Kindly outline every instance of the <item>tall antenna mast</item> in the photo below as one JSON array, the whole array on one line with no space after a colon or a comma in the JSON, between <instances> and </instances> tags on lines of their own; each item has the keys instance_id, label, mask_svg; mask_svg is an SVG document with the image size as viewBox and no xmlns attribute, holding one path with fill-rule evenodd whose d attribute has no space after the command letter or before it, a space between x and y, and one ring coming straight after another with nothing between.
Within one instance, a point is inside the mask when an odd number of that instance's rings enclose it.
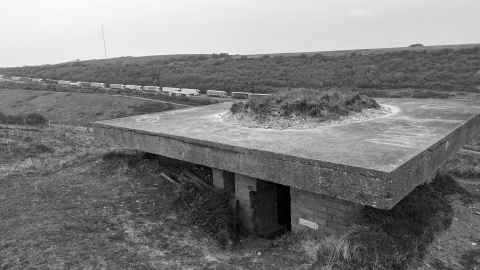
<instances>
[{"instance_id":1,"label":"tall antenna mast","mask_svg":"<svg viewBox=\"0 0 480 270\"><path fill-rule=\"evenodd\" d=\"M107 49L105 37L104 31L104 27L102 23L101 28L101 32L103 41L104 49L105 58L107 58Z\"/></svg>"}]
</instances>

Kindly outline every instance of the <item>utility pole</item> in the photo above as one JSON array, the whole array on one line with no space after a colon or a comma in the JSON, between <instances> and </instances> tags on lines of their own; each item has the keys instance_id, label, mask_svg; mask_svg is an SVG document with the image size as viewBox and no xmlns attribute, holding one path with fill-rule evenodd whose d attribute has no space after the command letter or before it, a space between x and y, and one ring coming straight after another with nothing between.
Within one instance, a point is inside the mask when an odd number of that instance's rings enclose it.
<instances>
[{"instance_id":1,"label":"utility pole","mask_svg":"<svg viewBox=\"0 0 480 270\"><path fill-rule=\"evenodd\" d=\"M105 36L104 31L104 27L102 23L101 28L101 32L103 41L104 49L104 53L106 59L107 57L107 49Z\"/></svg>"}]
</instances>

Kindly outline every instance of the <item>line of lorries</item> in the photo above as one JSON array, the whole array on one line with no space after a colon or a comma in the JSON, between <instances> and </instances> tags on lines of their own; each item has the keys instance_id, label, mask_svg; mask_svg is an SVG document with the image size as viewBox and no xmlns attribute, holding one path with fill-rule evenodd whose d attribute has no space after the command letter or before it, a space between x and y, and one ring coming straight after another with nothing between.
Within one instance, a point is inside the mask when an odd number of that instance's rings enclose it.
<instances>
[{"instance_id":1,"label":"line of lorries","mask_svg":"<svg viewBox=\"0 0 480 270\"><path fill-rule=\"evenodd\" d=\"M74 82L66 80L58 80L17 76L0 75L0 79L22 82L28 82L52 84L56 84L67 87L78 88L92 88L110 90L131 90L144 93L161 94L171 96L200 96L200 89L170 87L147 86L128 84L124 84L110 83L110 84L98 82L81 82L83 81ZM265 95L263 94L257 94L246 92L230 92L230 97L238 99L247 99L252 96ZM228 91L216 90L206 90L206 96L225 98L229 96Z\"/></svg>"}]
</instances>

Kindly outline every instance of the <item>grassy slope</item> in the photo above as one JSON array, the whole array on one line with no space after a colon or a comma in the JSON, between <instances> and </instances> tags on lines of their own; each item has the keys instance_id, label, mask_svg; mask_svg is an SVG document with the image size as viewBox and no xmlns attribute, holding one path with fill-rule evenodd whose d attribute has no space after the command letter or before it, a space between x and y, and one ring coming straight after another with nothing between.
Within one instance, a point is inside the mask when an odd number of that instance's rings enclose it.
<instances>
[{"instance_id":1,"label":"grassy slope","mask_svg":"<svg viewBox=\"0 0 480 270\"><path fill-rule=\"evenodd\" d=\"M113 97L101 94L67 93L63 92L16 90L0 90L0 111L6 114L17 114L22 113L38 112L45 116L53 122L58 123L66 123L76 125L85 125L95 120L109 119L117 117L144 113L155 112L177 108L176 106L164 103L146 101L121 97Z\"/></svg>"},{"instance_id":2,"label":"grassy slope","mask_svg":"<svg viewBox=\"0 0 480 270\"><path fill-rule=\"evenodd\" d=\"M133 83L145 85L156 84L163 86L173 86L206 89L222 89L230 91L253 91L257 92L274 91L284 88L293 87L319 88L326 87L398 88L420 88L438 90L478 91L477 87L480 83L480 74L477 74L480 66L480 44L468 46L382 49L369 51L362 50L334 53L284 54L256 56L202 55L157 56L145 57L127 57L99 60L94 60L39 66L0 69L0 73L57 79L64 79L86 81L101 81L111 83Z\"/></svg>"}]
</instances>

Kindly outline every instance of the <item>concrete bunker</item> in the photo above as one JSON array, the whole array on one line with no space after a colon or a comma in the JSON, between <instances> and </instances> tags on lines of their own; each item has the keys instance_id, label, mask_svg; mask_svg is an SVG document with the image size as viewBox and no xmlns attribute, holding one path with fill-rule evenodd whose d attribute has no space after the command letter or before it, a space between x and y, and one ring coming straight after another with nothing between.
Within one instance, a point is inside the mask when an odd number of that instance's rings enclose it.
<instances>
[{"instance_id":1,"label":"concrete bunker","mask_svg":"<svg viewBox=\"0 0 480 270\"><path fill-rule=\"evenodd\" d=\"M440 166L465 143L480 131L480 108L476 105L454 100L378 99L379 104L399 108L396 113L368 120L354 121L305 129L281 130L245 127L221 121L220 115L229 109L230 103L225 103L145 115L95 122L94 127L96 134L123 148L139 150L210 167L213 175L213 185L232 193L237 200L236 206L243 228L249 232L267 236L286 230L298 231L304 229L319 230L336 233L344 231L365 205L381 209L390 209L419 185L431 180Z\"/></svg>"}]
</instances>

